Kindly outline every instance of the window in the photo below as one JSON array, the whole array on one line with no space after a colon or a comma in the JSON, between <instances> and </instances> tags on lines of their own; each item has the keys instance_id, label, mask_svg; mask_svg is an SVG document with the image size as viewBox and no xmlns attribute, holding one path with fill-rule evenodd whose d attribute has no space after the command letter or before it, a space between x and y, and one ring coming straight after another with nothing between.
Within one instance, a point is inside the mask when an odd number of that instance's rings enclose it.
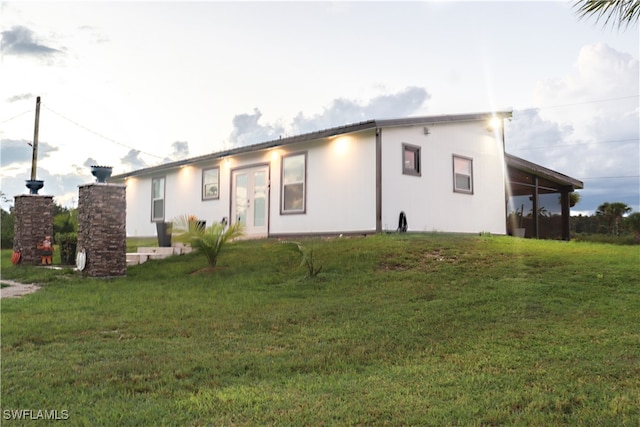
<instances>
[{"instance_id":1,"label":"window","mask_svg":"<svg viewBox=\"0 0 640 427\"><path fill-rule=\"evenodd\" d=\"M210 200L219 199L219 168L215 167L217 168L203 169L202 174L202 200Z\"/></svg>"},{"instance_id":2,"label":"window","mask_svg":"<svg viewBox=\"0 0 640 427\"><path fill-rule=\"evenodd\" d=\"M472 159L453 155L453 173L454 191L463 193L472 194L473 190Z\"/></svg>"},{"instance_id":3,"label":"window","mask_svg":"<svg viewBox=\"0 0 640 427\"><path fill-rule=\"evenodd\" d=\"M306 153L282 157L282 180L281 203L281 213L305 213L306 189Z\"/></svg>"},{"instance_id":4,"label":"window","mask_svg":"<svg viewBox=\"0 0 640 427\"><path fill-rule=\"evenodd\" d=\"M152 178L152 195L151 218L152 221L160 221L164 220L164 212L165 184L165 180L164 176L159 178Z\"/></svg>"},{"instance_id":5,"label":"window","mask_svg":"<svg viewBox=\"0 0 640 427\"><path fill-rule=\"evenodd\" d=\"M406 144L402 144L403 156L403 174L418 176L421 176L421 170L420 147Z\"/></svg>"}]
</instances>

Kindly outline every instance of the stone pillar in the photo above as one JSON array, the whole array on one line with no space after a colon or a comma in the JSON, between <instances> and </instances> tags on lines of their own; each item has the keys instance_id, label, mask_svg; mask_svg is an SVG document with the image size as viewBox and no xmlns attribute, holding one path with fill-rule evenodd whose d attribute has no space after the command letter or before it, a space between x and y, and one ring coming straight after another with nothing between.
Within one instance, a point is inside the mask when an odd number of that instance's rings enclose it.
<instances>
[{"instance_id":1,"label":"stone pillar","mask_svg":"<svg viewBox=\"0 0 640 427\"><path fill-rule=\"evenodd\" d=\"M36 247L44 240L45 236L53 236L53 196L37 195L28 194L30 195L23 195L15 196L14 211L14 232L13 249L21 251L21 263L31 265L41 265L41 259L40 252Z\"/></svg>"},{"instance_id":2,"label":"stone pillar","mask_svg":"<svg viewBox=\"0 0 640 427\"><path fill-rule=\"evenodd\" d=\"M126 185L97 183L79 186L78 215L78 237L77 248L78 252L84 250L86 257L86 262L83 273L89 276L98 277L126 276Z\"/></svg>"}]
</instances>

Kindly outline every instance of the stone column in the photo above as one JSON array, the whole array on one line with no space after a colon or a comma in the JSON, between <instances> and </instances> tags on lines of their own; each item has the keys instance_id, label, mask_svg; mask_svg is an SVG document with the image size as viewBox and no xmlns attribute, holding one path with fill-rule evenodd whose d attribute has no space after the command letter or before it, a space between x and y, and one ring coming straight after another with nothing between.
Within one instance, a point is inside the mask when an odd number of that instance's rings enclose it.
<instances>
[{"instance_id":1,"label":"stone column","mask_svg":"<svg viewBox=\"0 0 640 427\"><path fill-rule=\"evenodd\" d=\"M79 186L78 215L78 239L77 248L78 252L84 250L86 257L86 262L83 273L89 276L98 277L126 276L126 185L97 183Z\"/></svg>"},{"instance_id":2,"label":"stone column","mask_svg":"<svg viewBox=\"0 0 640 427\"><path fill-rule=\"evenodd\" d=\"M14 211L14 232L13 249L21 251L21 263L31 265L41 265L41 256L37 246L44 240L45 236L51 236L53 239L53 196L37 195L28 194L30 195L23 195L15 196Z\"/></svg>"}]
</instances>

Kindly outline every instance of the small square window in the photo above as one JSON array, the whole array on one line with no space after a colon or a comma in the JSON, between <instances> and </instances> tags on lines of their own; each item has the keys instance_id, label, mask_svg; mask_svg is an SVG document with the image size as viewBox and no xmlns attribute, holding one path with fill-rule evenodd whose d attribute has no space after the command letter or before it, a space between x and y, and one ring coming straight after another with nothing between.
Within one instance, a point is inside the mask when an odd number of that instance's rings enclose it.
<instances>
[{"instance_id":1,"label":"small square window","mask_svg":"<svg viewBox=\"0 0 640 427\"><path fill-rule=\"evenodd\" d=\"M454 192L458 192L470 194L473 194L473 186L472 159L463 157L453 155L453 174Z\"/></svg>"},{"instance_id":2,"label":"small square window","mask_svg":"<svg viewBox=\"0 0 640 427\"><path fill-rule=\"evenodd\" d=\"M403 156L403 174L418 176L422 175L421 174L421 166L420 151L420 147L406 144L402 144Z\"/></svg>"}]
</instances>

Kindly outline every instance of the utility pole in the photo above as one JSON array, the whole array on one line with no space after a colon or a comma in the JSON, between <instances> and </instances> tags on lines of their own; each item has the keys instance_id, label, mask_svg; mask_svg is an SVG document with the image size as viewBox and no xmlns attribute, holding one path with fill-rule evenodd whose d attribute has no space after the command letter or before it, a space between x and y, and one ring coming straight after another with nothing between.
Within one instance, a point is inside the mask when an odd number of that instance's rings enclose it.
<instances>
[{"instance_id":1,"label":"utility pole","mask_svg":"<svg viewBox=\"0 0 640 427\"><path fill-rule=\"evenodd\" d=\"M32 181L36 180L37 159L38 151L38 138L39 126L40 104L41 99L39 95L36 101L36 109L34 130L33 147L32 161L31 174L31 179Z\"/></svg>"}]
</instances>

